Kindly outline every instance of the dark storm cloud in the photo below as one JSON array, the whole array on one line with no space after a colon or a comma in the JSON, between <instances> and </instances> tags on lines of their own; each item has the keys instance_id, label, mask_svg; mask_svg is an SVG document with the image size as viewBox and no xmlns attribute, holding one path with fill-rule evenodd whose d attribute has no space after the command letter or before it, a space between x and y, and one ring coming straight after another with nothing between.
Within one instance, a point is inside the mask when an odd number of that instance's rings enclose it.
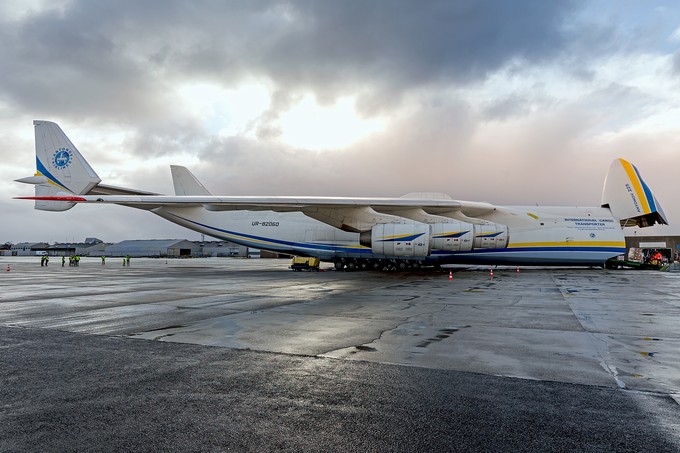
<instances>
[{"instance_id":1,"label":"dark storm cloud","mask_svg":"<svg viewBox=\"0 0 680 453\"><path fill-rule=\"evenodd\" d=\"M162 89L147 76L144 67L127 56L108 32L103 22L112 12L93 3L87 14L76 6L69 6L63 15L56 10L50 10L31 16L23 22L3 24L2 33L1 59L13 63L5 68L0 86L6 98L23 109L62 117L76 118L84 116L121 115L125 112L135 112L136 117L154 114L162 104Z\"/></svg>"},{"instance_id":2,"label":"dark storm cloud","mask_svg":"<svg viewBox=\"0 0 680 453\"><path fill-rule=\"evenodd\" d=\"M103 117L112 122L135 123L181 116L171 91L172 83L191 79L208 80L229 86L244 77L263 77L273 82L275 89L287 91L313 90L322 101L346 92L362 95L362 106L371 110L396 99L407 90L435 83L464 84L480 80L514 58L536 63L557 55L565 42L563 22L574 8L573 2L507 1L372 2L358 1L328 2L305 1L283 2L226 2L142 1L100 2L83 0L69 3L62 9L47 9L18 21L3 20L1 33L0 60L13 63L4 65L0 87L4 98L25 109L56 115Z\"/></svg>"},{"instance_id":3,"label":"dark storm cloud","mask_svg":"<svg viewBox=\"0 0 680 453\"><path fill-rule=\"evenodd\" d=\"M271 43L264 65L270 73L292 85L300 82L321 88L350 81L360 88L363 81L390 87L398 92L409 87L440 81L466 83L481 79L513 58L521 58L530 61L543 60L558 52L564 44L562 22L572 4L565 2L446 1L422 3L412 2L311 2L296 2L294 26L279 39Z\"/></svg>"}]
</instances>

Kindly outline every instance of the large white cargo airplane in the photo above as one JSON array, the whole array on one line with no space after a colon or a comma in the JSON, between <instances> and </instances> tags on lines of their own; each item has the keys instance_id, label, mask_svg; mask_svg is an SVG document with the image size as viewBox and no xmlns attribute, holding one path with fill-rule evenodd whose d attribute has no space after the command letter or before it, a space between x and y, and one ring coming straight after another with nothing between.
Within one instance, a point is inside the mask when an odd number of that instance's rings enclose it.
<instances>
[{"instance_id":1,"label":"large white cargo airplane","mask_svg":"<svg viewBox=\"0 0 680 453\"><path fill-rule=\"evenodd\" d=\"M662 209L635 167L623 159L614 159L606 178L600 207L582 208L578 207L498 206L487 203L455 200L444 194L430 193L412 193L399 198L360 198L289 196L213 196L185 167L171 166L175 195L171 196L100 184L101 180L57 124L46 121L34 121L37 171L34 175L17 181L35 185L35 197L17 197L34 200L36 210L65 211L79 203L111 203L147 210L172 222L213 237L255 248L296 255L311 256L334 262L337 269L380 268L404 269L449 263L533 265L603 265L606 260L625 253L624 227L636 225L642 227L668 223Z\"/></svg>"}]
</instances>

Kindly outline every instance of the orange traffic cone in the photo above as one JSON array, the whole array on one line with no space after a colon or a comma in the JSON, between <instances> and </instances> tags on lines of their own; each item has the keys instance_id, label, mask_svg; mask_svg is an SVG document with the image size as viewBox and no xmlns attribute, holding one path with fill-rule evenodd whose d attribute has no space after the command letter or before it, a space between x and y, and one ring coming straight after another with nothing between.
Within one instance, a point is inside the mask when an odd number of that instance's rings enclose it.
<instances>
[{"instance_id":1,"label":"orange traffic cone","mask_svg":"<svg viewBox=\"0 0 680 453\"><path fill-rule=\"evenodd\" d=\"M448 279L450 280L454 280L453 279L452 271L450 271Z\"/></svg>"},{"instance_id":2,"label":"orange traffic cone","mask_svg":"<svg viewBox=\"0 0 680 453\"><path fill-rule=\"evenodd\" d=\"M490 270L490 276L493 277L494 276L492 267Z\"/></svg>"},{"instance_id":3,"label":"orange traffic cone","mask_svg":"<svg viewBox=\"0 0 680 453\"><path fill-rule=\"evenodd\" d=\"M6 270L6 272L10 272L10 266L8 263Z\"/></svg>"}]
</instances>

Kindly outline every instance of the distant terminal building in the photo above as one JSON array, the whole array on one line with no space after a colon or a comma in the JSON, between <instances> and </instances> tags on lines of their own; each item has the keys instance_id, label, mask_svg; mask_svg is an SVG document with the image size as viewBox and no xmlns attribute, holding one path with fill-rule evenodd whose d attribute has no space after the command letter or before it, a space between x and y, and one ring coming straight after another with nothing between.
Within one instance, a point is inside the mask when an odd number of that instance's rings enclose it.
<instances>
[{"instance_id":1,"label":"distant terminal building","mask_svg":"<svg viewBox=\"0 0 680 453\"><path fill-rule=\"evenodd\" d=\"M187 240L173 239L166 239L164 240L126 240L106 247L105 252L105 256L116 257L122 257L126 256L135 257L190 257L197 256L201 248L193 242Z\"/></svg>"}]
</instances>

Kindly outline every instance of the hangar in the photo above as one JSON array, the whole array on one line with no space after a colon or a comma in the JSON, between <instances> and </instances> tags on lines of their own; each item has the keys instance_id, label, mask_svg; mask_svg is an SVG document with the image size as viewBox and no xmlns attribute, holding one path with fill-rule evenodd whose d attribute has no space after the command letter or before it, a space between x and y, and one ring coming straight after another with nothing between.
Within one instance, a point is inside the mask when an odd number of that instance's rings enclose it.
<instances>
[{"instance_id":1,"label":"hangar","mask_svg":"<svg viewBox=\"0 0 680 453\"><path fill-rule=\"evenodd\" d=\"M112 257L121 257L125 256L136 257L191 257L200 251L200 247L188 240L172 239L167 239L163 240L126 240L106 247L105 251L105 255Z\"/></svg>"}]
</instances>

